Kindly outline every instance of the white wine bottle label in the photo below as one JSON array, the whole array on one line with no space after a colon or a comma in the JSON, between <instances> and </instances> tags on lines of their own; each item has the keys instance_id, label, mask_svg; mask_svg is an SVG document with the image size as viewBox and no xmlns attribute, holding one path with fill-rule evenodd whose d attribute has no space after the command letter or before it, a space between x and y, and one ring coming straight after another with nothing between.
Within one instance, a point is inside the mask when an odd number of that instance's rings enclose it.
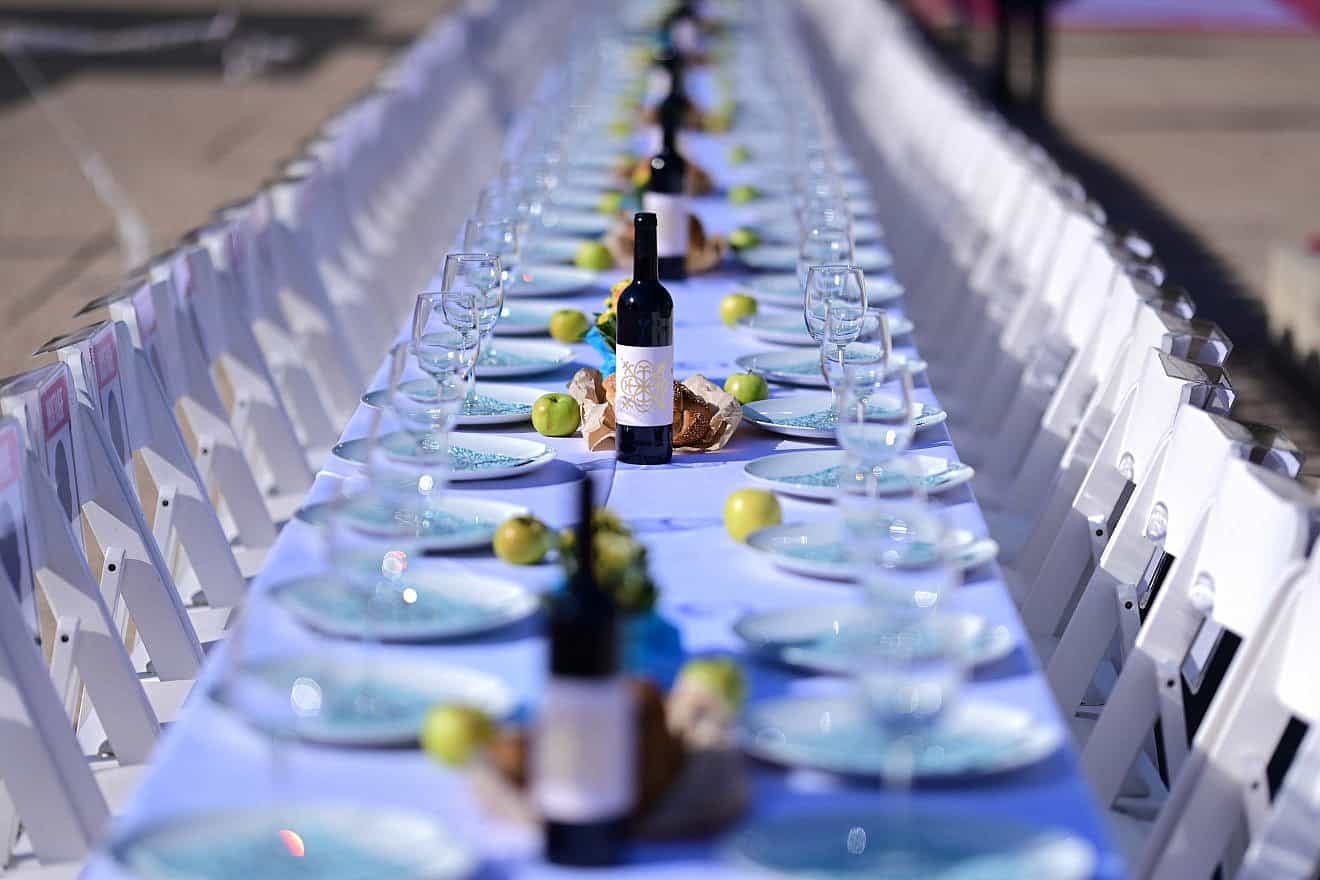
<instances>
[{"instance_id":1,"label":"white wine bottle label","mask_svg":"<svg viewBox=\"0 0 1320 880\"><path fill-rule=\"evenodd\" d=\"M688 247L688 233L689 225L686 201L685 196L646 192L643 196L643 211L655 213L657 217L657 254L659 258L680 257L686 258Z\"/></svg>"},{"instance_id":2,"label":"white wine bottle label","mask_svg":"<svg viewBox=\"0 0 1320 880\"><path fill-rule=\"evenodd\" d=\"M615 417L618 424L639 427L660 426L673 423L673 346L644 347L618 344L615 351L616 363Z\"/></svg>"},{"instance_id":3,"label":"white wine bottle label","mask_svg":"<svg viewBox=\"0 0 1320 880\"><path fill-rule=\"evenodd\" d=\"M544 818L560 822L594 822L620 817L633 809L636 791L636 715L630 688L623 676L601 680L554 678L550 679L533 748L532 761L533 797Z\"/></svg>"}]
</instances>

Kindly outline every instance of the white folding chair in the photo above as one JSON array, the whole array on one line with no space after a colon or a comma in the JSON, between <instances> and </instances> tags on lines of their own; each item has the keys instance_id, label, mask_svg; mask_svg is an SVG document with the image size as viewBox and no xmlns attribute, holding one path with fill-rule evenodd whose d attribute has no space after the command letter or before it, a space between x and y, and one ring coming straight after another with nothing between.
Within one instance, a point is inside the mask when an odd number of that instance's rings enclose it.
<instances>
[{"instance_id":1,"label":"white folding chair","mask_svg":"<svg viewBox=\"0 0 1320 880\"><path fill-rule=\"evenodd\" d=\"M72 878L105 829L110 807L122 803L160 728L108 609L70 527L64 505L46 479L17 419L0 418L0 720L5 730L0 762L0 875ZM84 689L104 724L113 757L88 758L73 726ZM54 619L48 664L36 615L38 590Z\"/></svg>"},{"instance_id":2,"label":"white folding chair","mask_svg":"<svg viewBox=\"0 0 1320 880\"><path fill-rule=\"evenodd\" d=\"M1067 506L1057 516L1050 512L1055 538L1035 578L1019 587L1019 602L1028 631L1046 639L1060 633L1077 590L1085 583L1091 568L1106 547L1111 531L1123 512L1134 489L1142 486L1178 413L1185 405L1227 413L1234 399L1221 370L1183 360L1151 347L1144 352L1142 367L1121 401L1095 456Z\"/></svg>"},{"instance_id":3,"label":"white folding chair","mask_svg":"<svg viewBox=\"0 0 1320 880\"><path fill-rule=\"evenodd\" d=\"M1248 425L1189 406L1182 406L1145 461L1135 461L1133 466L1145 471L1098 559L1060 635L1057 648L1047 662L1047 676L1058 702L1068 715L1079 706L1114 638L1119 639L1115 662L1121 664L1129 654L1140 627L1140 615L1173 560L1185 552L1198 518L1213 496L1228 462L1234 458L1256 461L1291 478L1300 473L1301 457L1289 440L1274 429Z\"/></svg>"},{"instance_id":4,"label":"white folding chair","mask_svg":"<svg viewBox=\"0 0 1320 880\"><path fill-rule=\"evenodd\" d=\"M1192 742L1191 751L1133 869L1134 878L1166 880L1208 876L1221 865L1225 876L1314 877L1316 838L1312 823L1300 854L1273 847L1288 840L1279 836L1293 817L1278 814L1298 802L1277 800L1271 813L1269 767L1290 720L1295 719L1312 726L1306 763L1294 761L1288 776L1299 773L1298 784L1309 788L1301 798L1308 811L1315 808L1314 726L1320 722L1320 690L1316 686L1316 669L1320 667L1320 644L1315 635L1320 624L1320 553L1314 545L1307 563L1288 569L1268 597L1244 595L1239 603L1222 603L1217 583L1212 617L1227 629L1251 627L1254 634L1240 648ZM1275 833L1268 841L1259 837L1266 829ZM1246 854L1249 858L1241 874L1236 870Z\"/></svg>"},{"instance_id":5,"label":"white folding chair","mask_svg":"<svg viewBox=\"0 0 1320 880\"><path fill-rule=\"evenodd\" d=\"M188 397L204 403L208 429L212 435L210 462L199 462L209 480L211 468L223 491L226 486L247 505L240 512L225 492L223 496L236 523L240 548L259 567L276 534L274 524L288 521L311 485L312 473L256 339L243 298L234 292L229 264L230 226L222 223L198 231L181 245L171 262L168 289L176 295L171 299L176 360L182 363ZM262 501L266 515L252 508L256 500ZM217 446L224 448L224 462L217 455Z\"/></svg>"}]
</instances>

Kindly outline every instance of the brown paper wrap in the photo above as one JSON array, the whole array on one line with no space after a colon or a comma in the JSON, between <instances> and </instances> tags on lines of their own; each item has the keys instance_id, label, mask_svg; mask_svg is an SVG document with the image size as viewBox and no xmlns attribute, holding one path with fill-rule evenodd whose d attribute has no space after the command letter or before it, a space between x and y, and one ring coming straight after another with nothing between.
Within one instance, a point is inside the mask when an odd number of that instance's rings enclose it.
<instances>
[{"instance_id":1,"label":"brown paper wrap","mask_svg":"<svg viewBox=\"0 0 1320 880\"><path fill-rule=\"evenodd\" d=\"M674 385L674 409L673 440L674 450L682 452L708 452L720 450L729 442L741 421L742 410L736 399L703 376L698 374ZM590 451L601 451L615 449L614 376L602 380L599 370L583 367L575 374L568 387L568 393L578 401L581 412L581 429Z\"/></svg>"},{"instance_id":2,"label":"brown paper wrap","mask_svg":"<svg viewBox=\"0 0 1320 880\"><path fill-rule=\"evenodd\" d=\"M722 236L707 236L701 223L695 215L689 214L689 247L686 262L687 273L691 275L700 274L714 269L723 259L729 248L728 243ZM603 241L618 265L631 265L634 247L633 223L631 216L619 218L605 235Z\"/></svg>"}]
</instances>

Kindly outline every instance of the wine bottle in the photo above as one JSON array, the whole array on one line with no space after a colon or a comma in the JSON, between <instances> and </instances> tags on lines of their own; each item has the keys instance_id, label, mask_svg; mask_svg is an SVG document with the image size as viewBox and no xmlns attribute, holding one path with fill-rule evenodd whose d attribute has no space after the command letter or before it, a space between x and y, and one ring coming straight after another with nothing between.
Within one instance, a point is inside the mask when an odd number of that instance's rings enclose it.
<instances>
[{"instance_id":1,"label":"wine bottle","mask_svg":"<svg viewBox=\"0 0 1320 880\"><path fill-rule=\"evenodd\" d=\"M583 479L580 500L580 517L576 532L576 565L564 590L553 596L548 613L550 674L533 753L533 791L543 818L545 858L551 863L582 867L616 865L623 857L629 816L636 800L637 719L631 689L620 671L619 621L613 599L595 580L591 482Z\"/></svg>"},{"instance_id":2,"label":"wine bottle","mask_svg":"<svg viewBox=\"0 0 1320 880\"><path fill-rule=\"evenodd\" d=\"M660 147L650 161L651 172L642 201L643 211L654 213L657 217L658 277L663 280L681 280L685 278L689 233L689 221L684 186L688 166L678 149L677 138L685 113L686 99L682 97L681 74L675 74L676 90L672 89L658 109L661 138Z\"/></svg>"},{"instance_id":3,"label":"wine bottle","mask_svg":"<svg viewBox=\"0 0 1320 880\"><path fill-rule=\"evenodd\" d=\"M676 49L684 54L693 55L700 51L700 19L693 3L681 2L665 17L662 27Z\"/></svg>"},{"instance_id":4,"label":"wine bottle","mask_svg":"<svg viewBox=\"0 0 1320 880\"><path fill-rule=\"evenodd\" d=\"M617 428L617 455L619 461L647 465L668 463L672 456L673 392L673 303L670 294L659 281L657 247L657 215L642 211L634 216L634 270L632 283L619 296L616 320L616 370L615 417Z\"/></svg>"}]
</instances>

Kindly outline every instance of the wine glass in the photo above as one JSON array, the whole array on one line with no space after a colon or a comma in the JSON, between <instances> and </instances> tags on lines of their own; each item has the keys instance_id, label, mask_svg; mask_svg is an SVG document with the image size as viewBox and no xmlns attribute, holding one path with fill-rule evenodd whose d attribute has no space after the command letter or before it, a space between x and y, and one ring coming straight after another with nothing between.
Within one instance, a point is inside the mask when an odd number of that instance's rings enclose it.
<instances>
[{"instance_id":1,"label":"wine glass","mask_svg":"<svg viewBox=\"0 0 1320 880\"><path fill-rule=\"evenodd\" d=\"M419 395L410 394L414 383L404 383L395 408L412 406L414 396L424 403L428 398L435 404L430 414L442 423L433 425L433 442L444 440L461 412L466 411L475 398L475 379L479 345L480 311L478 296L474 293L439 291L420 294L415 303L409 346L420 367L434 383ZM400 418L406 421L407 417L400 412Z\"/></svg>"},{"instance_id":2,"label":"wine glass","mask_svg":"<svg viewBox=\"0 0 1320 880\"><path fill-rule=\"evenodd\" d=\"M501 278L506 292L515 279L520 257L519 221L514 216L488 219L470 219L465 222L463 241L463 250L470 253L481 252L500 258Z\"/></svg>"},{"instance_id":3,"label":"wine glass","mask_svg":"<svg viewBox=\"0 0 1320 880\"><path fill-rule=\"evenodd\" d=\"M504 300L501 262L498 256L483 253L450 253L446 255L443 269L441 290L461 294L472 293L476 310L477 356L478 363L492 363L496 360L491 337L502 312ZM469 395L468 404L470 412L475 403L475 395ZM449 325L457 330L467 330L466 321L463 326Z\"/></svg>"},{"instance_id":4,"label":"wine glass","mask_svg":"<svg viewBox=\"0 0 1320 880\"><path fill-rule=\"evenodd\" d=\"M839 376L846 359L845 349L861 337L867 309L864 275L859 268L843 264L826 264L809 266L805 277L803 315L807 331L820 345L820 358L822 374L831 390L831 411L837 412ZM851 356L863 359L865 349L859 349Z\"/></svg>"},{"instance_id":5,"label":"wine glass","mask_svg":"<svg viewBox=\"0 0 1320 880\"><path fill-rule=\"evenodd\" d=\"M915 434L919 406L915 400L911 371L903 364L898 365L877 359L844 364L836 433L838 441L847 458L846 476L868 496L874 497L891 488L911 488L919 493L923 489L896 463L910 447Z\"/></svg>"},{"instance_id":6,"label":"wine glass","mask_svg":"<svg viewBox=\"0 0 1320 880\"><path fill-rule=\"evenodd\" d=\"M853 249L850 233L845 227L819 225L808 229L800 238L797 265L797 279L800 287L806 289L807 275L811 267L821 265L850 265L853 261Z\"/></svg>"}]
</instances>

